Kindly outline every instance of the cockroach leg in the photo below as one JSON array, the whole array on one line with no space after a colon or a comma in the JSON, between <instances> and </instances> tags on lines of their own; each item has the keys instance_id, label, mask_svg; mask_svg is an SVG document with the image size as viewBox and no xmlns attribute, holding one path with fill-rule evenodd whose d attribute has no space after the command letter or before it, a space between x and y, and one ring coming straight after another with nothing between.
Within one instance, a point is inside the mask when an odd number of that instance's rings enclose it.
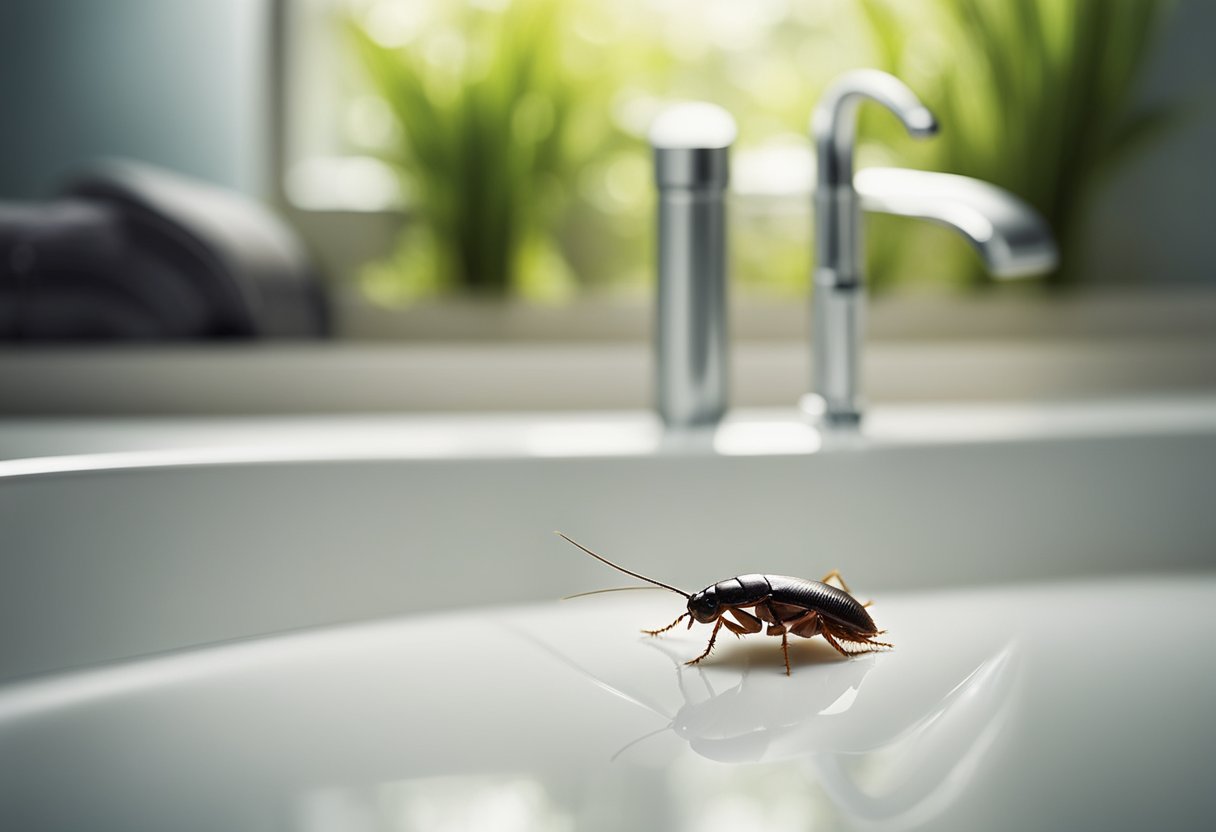
<instances>
[{"instance_id":1,"label":"cockroach leg","mask_svg":"<svg viewBox=\"0 0 1216 832\"><path fill-rule=\"evenodd\" d=\"M724 617L721 617L720 622L728 628L736 637L740 637L748 632L746 628Z\"/></svg>"},{"instance_id":2,"label":"cockroach leg","mask_svg":"<svg viewBox=\"0 0 1216 832\"><path fill-rule=\"evenodd\" d=\"M692 660L685 662L686 665L695 665L708 656L709 656L713 648L718 632L723 625L724 619L719 618L716 623L711 634L707 647L703 654Z\"/></svg>"},{"instance_id":3,"label":"cockroach leg","mask_svg":"<svg viewBox=\"0 0 1216 832\"><path fill-rule=\"evenodd\" d=\"M849 636L845 634L828 632L825 628L821 633L832 646L845 657L851 657L858 654L878 651L884 648L893 648L893 644L875 641L871 635L867 635L855 638ZM862 649L851 651L845 649L837 639L860 645Z\"/></svg>"},{"instance_id":4,"label":"cockroach leg","mask_svg":"<svg viewBox=\"0 0 1216 832\"><path fill-rule=\"evenodd\" d=\"M785 665L785 671L788 678L791 674L790 664L788 654L788 634L783 631L782 634L782 648Z\"/></svg>"},{"instance_id":5,"label":"cockroach leg","mask_svg":"<svg viewBox=\"0 0 1216 832\"><path fill-rule=\"evenodd\" d=\"M836 651L847 658L852 656L853 654L843 648L843 647L828 631L824 630L822 633L823 636Z\"/></svg>"},{"instance_id":6,"label":"cockroach leg","mask_svg":"<svg viewBox=\"0 0 1216 832\"><path fill-rule=\"evenodd\" d=\"M851 595L852 591L837 568L833 569L819 580L822 583L836 586Z\"/></svg>"},{"instance_id":7,"label":"cockroach leg","mask_svg":"<svg viewBox=\"0 0 1216 832\"><path fill-rule=\"evenodd\" d=\"M737 608L733 608L729 611L742 627L744 632L751 633L758 633L762 628L762 621L755 616L743 610Z\"/></svg>"},{"instance_id":8,"label":"cockroach leg","mask_svg":"<svg viewBox=\"0 0 1216 832\"><path fill-rule=\"evenodd\" d=\"M811 612L790 623L789 628L790 632L803 638L811 638L820 633L822 627L822 623L817 612Z\"/></svg>"},{"instance_id":9,"label":"cockroach leg","mask_svg":"<svg viewBox=\"0 0 1216 832\"><path fill-rule=\"evenodd\" d=\"M756 613L763 621L775 626L780 626L782 622L782 618L774 607L772 602L767 599L755 607ZM776 633L770 628L768 635L775 635Z\"/></svg>"},{"instance_id":10,"label":"cockroach leg","mask_svg":"<svg viewBox=\"0 0 1216 832\"><path fill-rule=\"evenodd\" d=\"M852 591L844 579L839 570L834 569L823 577L820 582L843 590L851 595ZM860 605L865 609L872 605L873 601L869 600Z\"/></svg>"},{"instance_id":11,"label":"cockroach leg","mask_svg":"<svg viewBox=\"0 0 1216 832\"><path fill-rule=\"evenodd\" d=\"M808 610L803 606L794 604L774 602L770 602L773 611L777 618L777 623L786 623L794 619L801 617Z\"/></svg>"},{"instance_id":12,"label":"cockroach leg","mask_svg":"<svg viewBox=\"0 0 1216 832\"><path fill-rule=\"evenodd\" d=\"M657 636L672 629L677 625L685 618L690 615L686 612L678 617L675 621L663 628L654 630L642 630L641 632L651 636Z\"/></svg>"}]
</instances>

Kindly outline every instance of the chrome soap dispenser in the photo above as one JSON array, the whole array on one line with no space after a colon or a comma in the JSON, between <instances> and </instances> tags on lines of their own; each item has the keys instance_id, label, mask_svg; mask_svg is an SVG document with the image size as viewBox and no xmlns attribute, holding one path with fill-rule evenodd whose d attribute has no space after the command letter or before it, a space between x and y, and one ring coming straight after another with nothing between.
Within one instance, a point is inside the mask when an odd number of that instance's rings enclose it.
<instances>
[{"instance_id":1,"label":"chrome soap dispenser","mask_svg":"<svg viewBox=\"0 0 1216 832\"><path fill-rule=\"evenodd\" d=\"M658 299L655 332L657 408L665 424L671 428L711 425L719 421L727 408L727 350L725 193L729 178L729 151L738 133L734 119L724 109L708 103L692 102L667 107L653 122L648 137L653 148L655 177L658 193L657 285Z\"/></svg>"}]
</instances>

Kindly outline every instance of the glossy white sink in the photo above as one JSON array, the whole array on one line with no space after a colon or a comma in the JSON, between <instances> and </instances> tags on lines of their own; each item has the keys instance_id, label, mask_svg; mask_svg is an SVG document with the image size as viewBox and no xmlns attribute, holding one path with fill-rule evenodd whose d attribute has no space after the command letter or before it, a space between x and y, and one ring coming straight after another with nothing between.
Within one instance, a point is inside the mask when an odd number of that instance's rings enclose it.
<instances>
[{"instance_id":1,"label":"glossy white sink","mask_svg":"<svg viewBox=\"0 0 1216 832\"><path fill-rule=\"evenodd\" d=\"M814 641L796 645L793 675L784 676L777 640L760 636L725 643L699 668L679 664L703 648L705 628L652 641L636 631L673 618L681 599L657 593L398 618L209 647L0 687L0 819L11 829L337 830L783 829L1209 829L1216 819L1207 784L1216 761L1216 655L1204 645L1212 634L1216 578L1110 579L1015 588L882 594L871 609L897 647L890 652L845 660Z\"/></svg>"},{"instance_id":2,"label":"glossy white sink","mask_svg":"<svg viewBox=\"0 0 1216 832\"><path fill-rule=\"evenodd\" d=\"M648 415L6 423L0 429L0 828L367 830L637 828L1138 828L1160 822L1206 829L1216 817L1200 781L1216 760L1210 705L1216 698L1213 652L1204 648L1216 594L1216 399L1059 406L923 408L876 411L862 438L821 437L789 413L741 413L716 433L666 437ZM816 577L839 566L897 645L893 652L841 662L823 645L800 642L787 680L775 639L732 640L698 671L678 664L704 648L705 627L651 642L636 632L674 619L681 598L660 592L555 603L554 598L623 581L553 535L558 528L627 565L688 589L751 571Z\"/></svg>"}]
</instances>

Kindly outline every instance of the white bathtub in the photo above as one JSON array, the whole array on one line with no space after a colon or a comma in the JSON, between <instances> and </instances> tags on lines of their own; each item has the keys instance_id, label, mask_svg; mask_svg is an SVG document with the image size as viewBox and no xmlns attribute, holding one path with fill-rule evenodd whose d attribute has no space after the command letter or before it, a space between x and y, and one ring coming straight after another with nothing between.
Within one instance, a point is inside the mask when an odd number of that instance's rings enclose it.
<instances>
[{"instance_id":1,"label":"white bathtub","mask_svg":"<svg viewBox=\"0 0 1216 832\"><path fill-rule=\"evenodd\" d=\"M1216 815L1197 780L1216 763L1210 704L1216 696L1216 660L1205 646L1216 595L1216 400L1198 399L1046 407L877 410L862 441L826 441L788 414L742 413L716 434L669 438L645 415L12 424L0 430L0 764L10 788L0 792L0 827L178 829L647 828L806 828L1138 828L1153 817L1206 828ZM683 599L658 591L556 603L563 594L629 582L553 536L556 528L634 568L691 591L744 571L815 577L839 567L897 646L891 653L841 661L815 643L799 643L788 680L774 639L757 636L724 647L698 669L679 669L704 648L704 627L651 643L635 631L674 619ZM610 758L648 731L657 735Z\"/></svg>"}]
</instances>

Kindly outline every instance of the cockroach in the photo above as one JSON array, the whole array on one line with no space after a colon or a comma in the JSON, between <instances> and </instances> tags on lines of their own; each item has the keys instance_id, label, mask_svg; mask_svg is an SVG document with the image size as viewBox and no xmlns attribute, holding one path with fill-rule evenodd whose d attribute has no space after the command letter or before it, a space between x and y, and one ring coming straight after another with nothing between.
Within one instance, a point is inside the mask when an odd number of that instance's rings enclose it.
<instances>
[{"instance_id":1,"label":"cockroach","mask_svg":"<svg viewBox=\"0 0 1216 832\"><path fill-rule=\"evenodd\" d=\"M590 556L623 573L684 596L687 600L687 610L669 625L655 630L642 630L646 635L657 636L672 629L688 618L688 630L696 622L714 625L705 652L684 664L696 665L711 654L720 629L724 626L738 637L765 629L766 635L781 636L786 675L790 675L788 634L810 639L820 634L837 651L847 657L894 646L875 639L886 631L878 629L863 603L856 600L837 570L831 571L819 581L776 575L748 574L722 580L693 594L625 568L596 553L560 532L555 533ZM578 594L587 595L617 590L610 589Z\"/></svg>"}]
</instances>

